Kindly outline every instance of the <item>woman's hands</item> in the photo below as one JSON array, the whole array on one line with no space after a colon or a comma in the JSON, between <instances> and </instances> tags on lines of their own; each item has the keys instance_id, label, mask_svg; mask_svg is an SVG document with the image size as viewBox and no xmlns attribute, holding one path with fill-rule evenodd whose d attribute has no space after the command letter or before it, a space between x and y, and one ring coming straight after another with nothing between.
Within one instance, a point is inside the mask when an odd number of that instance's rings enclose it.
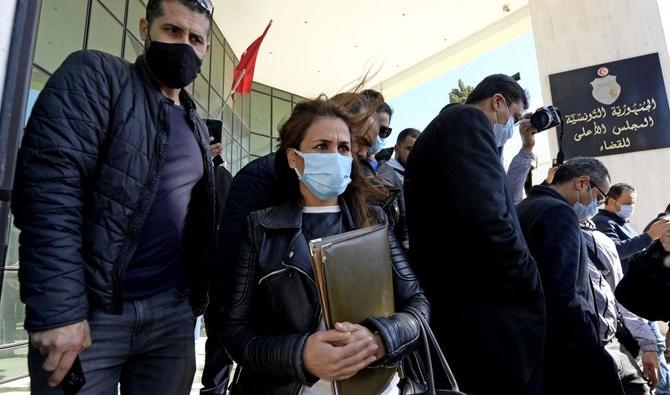
<instances>
[{"instance_id":1,"label":"woman's hands","mask_svg":"<svg viewBox=\"0 0 670 395\"><path fill-rule=\"evenodd\" d=\"M383 356L385 352L383 344L380 337L371 333L366 327L345 322L336 324L335 329L317 332L311 335L307 339L303 353L303 360L305 368L309 373L321 379L330 380L345 380L353 376L359 371Z\"/></svg>"},{"instance_id":2,"label":"woman's hands","mask_svg":"<svg viewBox=\"0 0 670 395\"><path fill-rule=\"evenodd\" d=\"M378 347L374 354L376 359L380 359L386 355L386 352L384 344L381 338L378 334L374 334L367 328L360 325L354 324L347 322L341 323L336 323L335 328L337 330L344 333L348 333L348 332L352 334L352 341L359 338L368 337L372 337L375 343Z\"/></svg>"}]
</instances>

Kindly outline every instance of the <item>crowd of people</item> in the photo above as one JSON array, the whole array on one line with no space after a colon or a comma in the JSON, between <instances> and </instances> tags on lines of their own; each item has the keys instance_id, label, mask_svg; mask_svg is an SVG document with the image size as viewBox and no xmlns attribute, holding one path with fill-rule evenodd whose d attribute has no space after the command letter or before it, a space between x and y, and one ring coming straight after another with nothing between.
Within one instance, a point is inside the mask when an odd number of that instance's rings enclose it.
<instances>
[{"instance_id":1,"label":"crowd of people","mask_svg":"<svg viewBox=\"0 0 670 395\"><path fill-rule=\"evenodd\" d=\"M79 363L86 381L81 394L166 394L189 394L196 367L193 334L196 317L203 315L208 336L202 394L331 394L333 381L347 380L365 369L404 366L419 345L423 318L428 320L463 392L470 394L670 394L670 371L664 357L665 342L657 323L639 316L617 300L617 287L631 267L670 265L670 206L639 235L629 224L637 199L635 187L614 178L597 158L575 157L553 169L547 179L524 194L524 184L532 165L535 129L525 116L529 101L523 88L511 77L497 73L482 79L463 104L447 104L424 130L402 129L392 149L381 150L389 141L393 111L379 91L359 89L300 102L280 127L277 151L251 162L234 175L211 161L222 147L212 143L207 128L184 88L194 80L209 46L212 6L210 0L150 0L140 27L146 50L133 64L98 51L73 52L50 78L32 110L19 151L13 204L16 225L20 230L20 282L30 340L28 360L32 394L58 394L61 380ZM308 241L383 223L388 229L388 249L393 271L394 314L326 326L311 261ZM406 381L418 379L409 370L398 369L381 393L408 394ZM517 127L524 143L506 171L501 161L502 149ZM437 377L437 388L448 388L447 378Z\"/></svg>"}]
</instances>

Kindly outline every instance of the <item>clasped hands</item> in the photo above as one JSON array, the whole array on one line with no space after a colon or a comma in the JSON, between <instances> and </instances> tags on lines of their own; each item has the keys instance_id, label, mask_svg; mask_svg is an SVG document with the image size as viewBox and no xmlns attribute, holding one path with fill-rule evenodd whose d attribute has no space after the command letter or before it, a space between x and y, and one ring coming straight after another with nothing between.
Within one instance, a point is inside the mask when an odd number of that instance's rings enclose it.
<instances>
[{"instance_id":1,"label":"clasped hands","mask_svg":"<svg viewBox=\"0 0 670 395\"><path fill-rule=\"evenodd\" d=\"M374 334L368 329L360 325L344 322L336 324L334 329L315 332L307 338L303 353L304 368L311 374L321 379L328 380L346 380L385 355L385 347L379 335Z\"/></svg>"}]
</instances>

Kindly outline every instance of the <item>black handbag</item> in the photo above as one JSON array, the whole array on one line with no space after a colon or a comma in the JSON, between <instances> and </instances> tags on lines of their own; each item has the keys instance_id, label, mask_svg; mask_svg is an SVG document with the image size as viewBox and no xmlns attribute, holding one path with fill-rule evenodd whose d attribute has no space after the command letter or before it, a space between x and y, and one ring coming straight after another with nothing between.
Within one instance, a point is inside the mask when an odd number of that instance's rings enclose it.
<instances>
[{"instance_id":1,"label":"black handbag","mask_svg":"<svg viewBox=\"0 0 670 395\"><path fill-rule=\"evenodd\" d=\"M402 395L467 395L459 391L458 385L454 376L440 347L431 329L424 316L416 308L409 306L408 311L420 324L420 338L421 346L418 350L407 356L403 364L403 368L405 375L405 381L402 390ZM437 356L443 371L450 385L451 389L436 389L434 374L432 354Z\"/></svg>"}]
</instances>

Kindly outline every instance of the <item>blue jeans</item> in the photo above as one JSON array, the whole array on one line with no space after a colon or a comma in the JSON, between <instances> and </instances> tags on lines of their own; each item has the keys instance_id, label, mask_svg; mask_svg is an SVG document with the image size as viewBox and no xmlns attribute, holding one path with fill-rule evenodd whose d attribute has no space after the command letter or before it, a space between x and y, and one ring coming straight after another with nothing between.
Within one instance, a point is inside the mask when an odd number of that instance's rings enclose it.
<instances>
[{"instance_id":1,"label":"blue jeans","mask_svg":"<svg viewBox=\"0 0 670 395\"><path fill-rule=\"evenodd\" d=\"M193 337L195 320L186 295L177 289L171 289L142 300L124 302L122 315L114 315L94 310L89 313L88 322L91 330L92 346L79 354L86 382L79 394L85 395L116 395L119 382L122 394L139 395L190 394L196 367L194 341ZM41 369L44 359L37 350L31 347L28 358L32 394L62 394L60 387L50 388L47 384L49 374Z\"/></svg>"},{"instance_id":2,"label":"blue jeans","mask_svg":"<svg viewBox=\"0 0 670 395\"><path fill-rule=\"evenodd\" d=\"M661 333L656 322L652 321L648 321L649 325L652 331L657 337L657 345L659 365L659 380L655 394L660 395L670 395L670 370L665 360L664 352L665 350L665 339Z\"/></svg>"}]
</instances>

